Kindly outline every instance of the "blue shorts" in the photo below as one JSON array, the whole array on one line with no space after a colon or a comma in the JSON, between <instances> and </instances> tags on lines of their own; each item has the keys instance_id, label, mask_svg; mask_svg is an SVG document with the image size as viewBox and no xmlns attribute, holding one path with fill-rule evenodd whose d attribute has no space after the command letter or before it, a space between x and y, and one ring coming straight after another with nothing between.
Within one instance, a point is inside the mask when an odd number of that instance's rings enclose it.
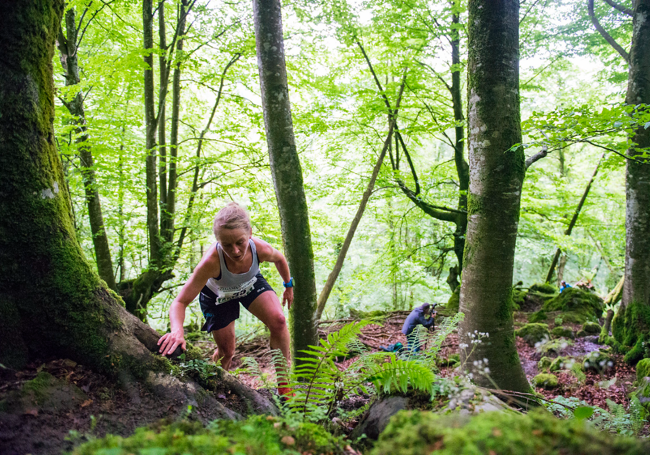
<instances>
[{"instance_id":1,"label":"blue shorts","mask_svg":"<svg viewBox=\"0 0 650 455\"><path fill-rule=\"evenodd\" d=\"M240 317L240 303L248 310L249 307L256 298L264 292L273 290L260 272L256 276L257 280L249 294L243 297L234 299L217 305L216 302L217 295L205 285L199 296L200 307L206 321L201 330L209 332L221 329L227 326Z\"/></svg>"}]
</instances>

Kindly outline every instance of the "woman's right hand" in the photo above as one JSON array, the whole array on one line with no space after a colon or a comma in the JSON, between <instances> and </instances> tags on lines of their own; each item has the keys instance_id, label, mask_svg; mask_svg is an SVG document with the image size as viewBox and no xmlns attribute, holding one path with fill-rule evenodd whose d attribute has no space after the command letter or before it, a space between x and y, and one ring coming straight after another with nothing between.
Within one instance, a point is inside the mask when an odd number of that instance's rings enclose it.
<instances>
[{"instance_id":1,"label":"woman's right hand","mask_svg":"<svg viewBox=\"0 0 650 455\"><path fill-rule=\"evenodd\" d=\"M183 328L181 328L165 334L158 340L158 345L160 346L159 351L161 355L171 355L176 349L179 345L186 352L186 342L184 338L184 332Z\"/></svg>"}]
</instances>

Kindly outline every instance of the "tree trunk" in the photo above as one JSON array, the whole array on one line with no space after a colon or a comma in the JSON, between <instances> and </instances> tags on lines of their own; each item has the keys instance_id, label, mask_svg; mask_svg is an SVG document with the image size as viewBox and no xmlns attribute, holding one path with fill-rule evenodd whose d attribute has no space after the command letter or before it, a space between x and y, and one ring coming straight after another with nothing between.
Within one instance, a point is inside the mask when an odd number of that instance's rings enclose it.
<instances>
[{"instance_id":1,"label":"tree trunk","mask_svg":"<svg viewBox=\"0 0 650 455\"><path fill-rule=\"evenodd\" d=\"M149 267L152 272L160 266L160 245L158 213L156 150L156 137L157 125L155 112L153 60L153 23L152 0L143 0L143 42L145 67L144 72L144 98L146 141L145 145L146 157L146 185L147 207L147 224L149 247Z\"/></svg>"},{"instance_id":2,"label":"tree trunk","mask_svg":"<svg viewBox=\"0 0 650 455\"><path fill-rule=\"evenodd\" d=\"M577 222L577 221L593 183L596 177L605 154L603 154L598 162L581 198L576 208L568 226L564 233L565 236L570 236ZM561 250L559 247L556 251L546 278L546 283L551 283L555 269L561 254ZM561 279L558 273L558 280Z\"/></svg>"},{"instance_id":3,"label":"tree trunk","mask_svg":"<svg viewBox=\"0 0 650 455\"><path fill-rule=\"evenodd\" d=\"M104 226L103 216L94 169L94 162L86 124L82 92L77 92L71 101L65 102L65 106L73 118L73 122L77 127L78 134L76 142L81 163L81 171L96 259L99 276L104 280L111 289L117 290L108 238ZM77 27L74 8L70 8L65 15L65 25L66 35L63 34L63 27L59 30L58 46L60 53L60 59L65 75L65 86L74 86L80 83L78 63L78 44Z\"/></svg>"},{"instance_id":4,"label":"tree trunk","mask_svg":"<svg viewBox=\"0 0 650 455\"><path fill-rule=\"evenodd\" d=\"M631 349L625 356L626 361L633 363L650 354L644 346L644 342L650 341L650 173L650 158L635 147L628 151L628 155L633 158L627 160L626 171L626 245L624 285L621 305L613 323L613 334L618 342ZM633 31L627 96L626 101L629 105L650 104L650 0L638 0L634 2ZM650 147L650 130L640 125L631 139L638 149Z\"/></svg>"},{"instance_id":5,"label":"tree trunk","mask_svg":"<svg viewBox=\"0 0 650 455\"><path fill-rule=\"evenodd\" d=\"M280 0L253 0L253 9L263 112L271 167L280 217L285 253L295 280L294 302L291 309L292 355L295 360L299 351L317 343L317 329L315 317L316 303L316 291L312 247L307 204L304 191L301 167L295 144L289 98L289 94L285 61Z\"/></svg>"},{"instance_id":6,"label":"tree trunk","mask_svg":"<svg viewBox=\"0 0 650 455\"><path fill-rule=\"evenodd\" d=\"M519 2L515 0L469 0L469 58L468 62L470 182L468 200L468 224L460 298L460 311L466 314L459 331L461 342L468 346L460 351L462 362L473 374L476 383L508 390L525 392L530 390L518 356L514 341L512 286L514 259L522 184L525 172L525 159L522 147L513 149L513 145L521 143L519 99ZM482 369L472 362L484 359L488 360L490 380L481 373ZM473 344L472 335L478 332L490 334L479 344Z\"/></svg>"},{"instance_id":7,"label":"tree trunk","mask_svg":"<svg viewBox=\"0 0 650 455\"><path fill-rule=\"evenodd\" d=\"M166 74L167 62L166 56L167 48L165 17L165 1L163 0L158 2L158 15L159 49L160 53L159 58L159 101L160 107L159 118L157 122L158 126L159 185L159 200L161 224L161 235L165 230L164 228L166 223L165 219L169 217L167 213L167 159L166 136L166 98L168 78ZM169 243L165 241L165 245L163 249L169 248Z\"/></svg>"},{"instance_id":8,"label":"tree trunk","mask_svg":"<svg viewBox=\"0 0 650 455\"><path fill-rule=\"evenodd\" d=\"M158 395L163 407L186 409L189 404L200 410L197 414L205 420L239 417L236 413L224 407L194 381L178 379L168 373L174 368L168 360L151 352L157 350L158 333L123 309L85 260L73 228L70 198L65 186L62 165L55 146L53 124L54 113L52 67L54 44L64 6L63 0L23 0L20 4L0 2L0 49L4 58L0 62L0 161L3 177L0 181L0 314L0 363L9 368L21 369L30 359L69 358L127 384L133 380L142 381L150 391ZM219 369L218 380L246 401L254 412L275 412L274 407L265 399Z\"/></svg>"}]
</instances>

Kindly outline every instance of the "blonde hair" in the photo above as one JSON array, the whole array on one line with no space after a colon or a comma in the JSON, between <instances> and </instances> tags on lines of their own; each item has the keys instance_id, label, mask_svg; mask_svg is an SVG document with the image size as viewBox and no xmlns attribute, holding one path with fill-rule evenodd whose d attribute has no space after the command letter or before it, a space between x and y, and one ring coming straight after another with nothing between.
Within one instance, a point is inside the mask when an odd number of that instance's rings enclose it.
<instances>
[{"instance_id":1,"label":"blonde hair","mask_svg":"<svg viewBox=\"0 0 650 455\"><path fill-rule=\"evenodd\" d=\"M250 233L252 233L251 221L249 216L245 209L235 202L231 202L219 211L215 217L213 225L213 232L218 239L218 233L223 229L244 229Z\"/></svg>"}]
</instances>

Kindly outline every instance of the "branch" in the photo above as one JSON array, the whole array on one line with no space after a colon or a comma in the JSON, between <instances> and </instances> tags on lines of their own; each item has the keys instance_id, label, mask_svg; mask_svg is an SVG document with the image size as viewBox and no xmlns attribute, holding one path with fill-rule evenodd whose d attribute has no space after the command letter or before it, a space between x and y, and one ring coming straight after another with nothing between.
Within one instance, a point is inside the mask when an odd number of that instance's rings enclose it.
<instances>
[{"instance_id":1,"label":"branch","mask_svg":"<svg viewBox=\"0 0 650 455\"><path fill-rule=\"evenodd\" d=\"M632 10L618 3L617 3L612 0L603 0L613 8L631 17L634 15L633 10Z\"/></svg>"},{"instance_id":2,"label":"branch","mask_svg":"<svg viewBox=\"0 0 650 455\"><path fill-rule=\"evenodd\" d=\"M525 168L526 170L533 164L539 160L546 157L549 153L547 145L543 145L541 151L533 155L526 159L525 164Z\"/></svg>"},{"instance_id":3,"label":"branch","mask_svg":"<svg viewBox=\"0 0 650 455\"><path fill-rule=\"evenodd\" d=\"M593 24L596 29L607 42L619 53L628 64L630 59L629 55L604 29L600 24L594 12L594 0L587 0L588 4L588 13L591 19Z\"/></svg>"}]
</instances>

